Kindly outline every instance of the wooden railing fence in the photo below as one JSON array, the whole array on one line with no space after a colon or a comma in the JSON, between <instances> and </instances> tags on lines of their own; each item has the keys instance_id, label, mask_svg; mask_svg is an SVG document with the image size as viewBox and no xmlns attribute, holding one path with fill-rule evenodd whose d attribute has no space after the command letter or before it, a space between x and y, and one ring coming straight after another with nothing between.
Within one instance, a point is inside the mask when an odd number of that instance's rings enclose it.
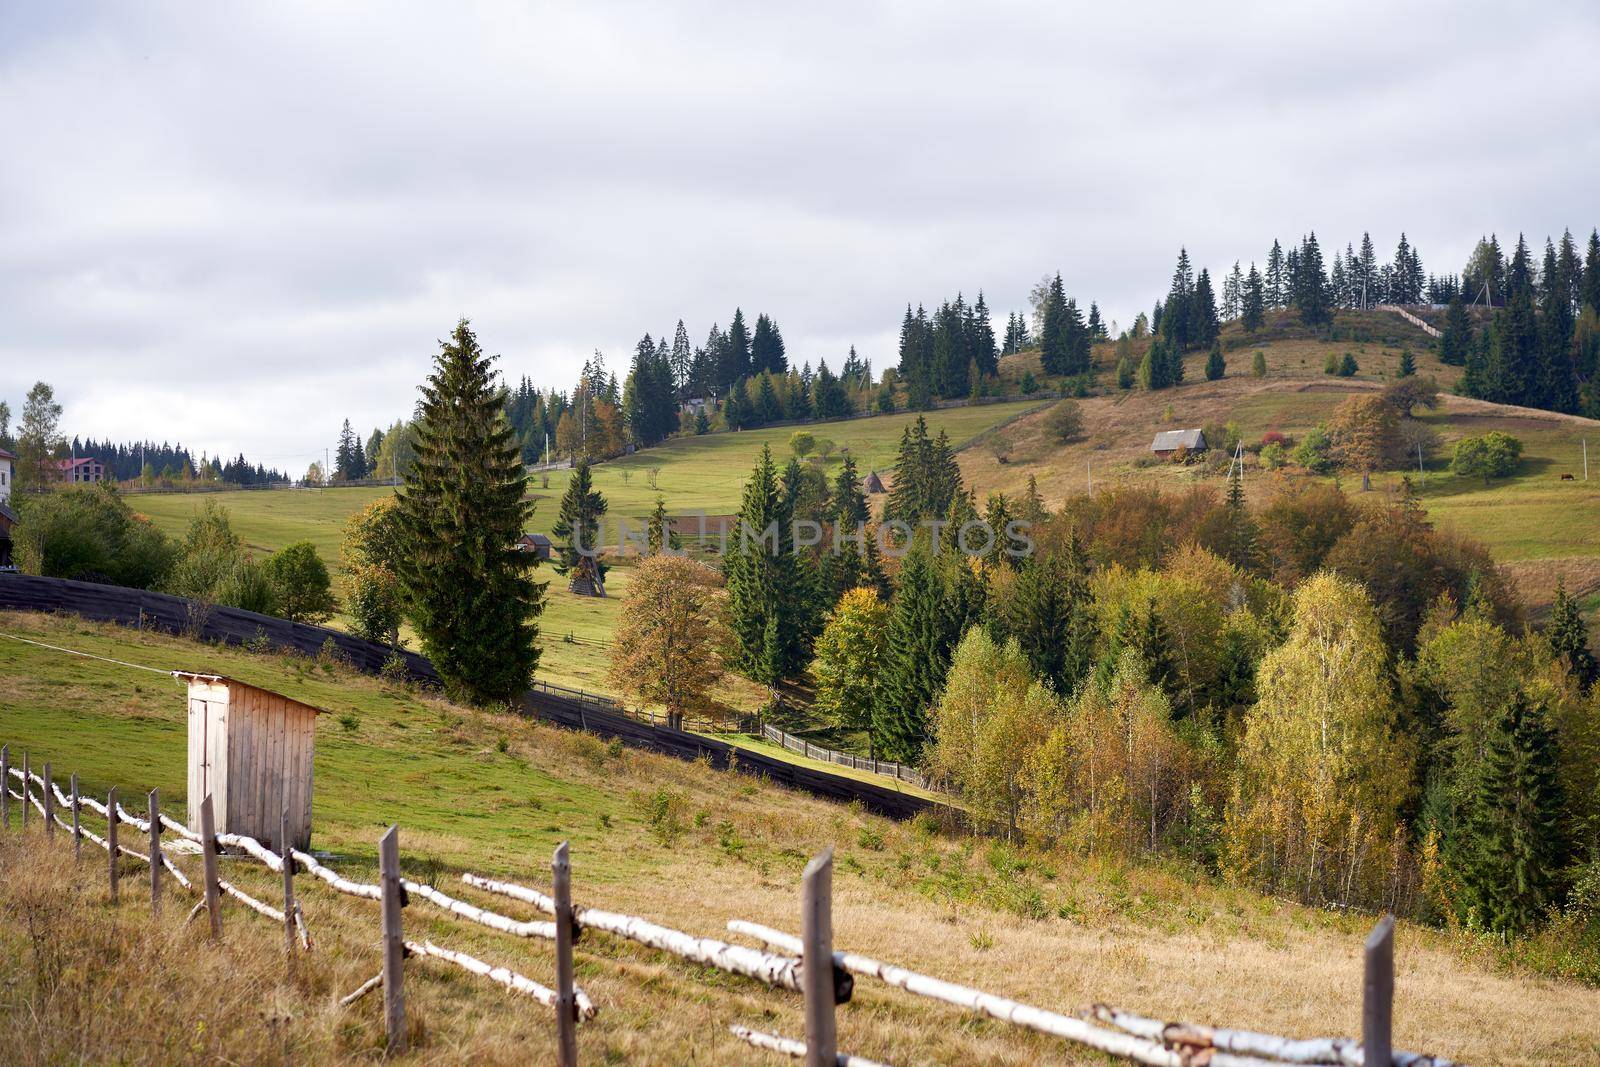
<instances>
[{"instance_id":1,"label":"wooden railing fence","mask_svg":"<svg viewBox=\"0 0 1600 1067\"><path fill-rule=\"evenodd\" d=\"M573 981L572 944L588 931L623 938L672 955L804 995L804 1040L768 1034L735 1023L730 1032L755 1047L806 1060L808 1066L878 1067L870 1060L837 1051L836 1009L852 999L857 976L1151 1067L1282 1067L1453 1067L1446 1059L1390 1049L1393 984L1393 918L1385 915L1366 942L1363 996L1363 1037L1298 1039L1155 1019L1097 1004L1076 1016L1053 1012L834 948L832 930L832 850L813 858L802 876L799 937L743 919L728 922L729 931L763 945L759 948L697 936L638 917L572 904L567 844L557 845L552 861L552 893L467 872L460 876L465 886L524 903L552 919L515 919L403 877L398 826L390 826L379 841L379 883L354 882L286 843L276 853L249 836L215 833L210 795L201 800L199 833L160 812L157 790L147 795L147 819L124 810L113 786L104 805L80 793L75 773L67 794L55 782L49 762L36 774L25 751L21 768L11 768L9 746L0 746L0 829L11 826L10 800L20 800L24 830L36 809L51 840L58 827L70 833L78 859L84 838L107 850L111 900L117 897L119 859L148 865L152 907L159 910L164 870L177 885L201 898L188 917L207 911L212 938L223 937L221 902L224 894L283 927L287 967L312 946L292 877L300 868L339 893L380 903L382 969L339 1001L345 1007L382 988L387 1046L392 1055L407 1051L403 963L408 956L440 959L524 995L555 1011L559 1067L577 1067L577 1023L594 1018L599 1009ZM432 942L406 939L402 910L417 900L513 937L550 939L556 947L555 988ZM283 875L283 908L257 900L218 876L217 853L226 847ZM118 844L118 825L127 825L149 837L148 854ZM170 857L198 853L203 861L199 888ZM81 826L84 808L108 819L104 839ZM828 960L827 967L807 967L814 960ZM288 842L286 815L280 840ZM164 845L163 830L176 836Z\"/></svg>"},{"instance_id":2,"label":"wooden railing fence","mask_svg":"<svg viewBox=\"0 0 1600 1067\"><path fill-rule=\"evenodd\" d=\"M787 750L818 760L886 776L924 788L930 788L929 781L912 766L889 761L871 759L817 745L765 722L761 727L762 737L779 744Z\"/></svg>"}]
</instances>

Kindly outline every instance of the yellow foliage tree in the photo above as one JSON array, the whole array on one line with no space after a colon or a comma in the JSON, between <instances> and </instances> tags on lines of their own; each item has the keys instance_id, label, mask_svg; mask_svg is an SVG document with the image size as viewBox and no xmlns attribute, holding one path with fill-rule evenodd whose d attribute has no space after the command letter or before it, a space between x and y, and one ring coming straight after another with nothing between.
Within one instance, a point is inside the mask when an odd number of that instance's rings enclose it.
<instances>
[{"instance_id":1,"label":"yellow foliage tree","mask_svg":"<svg viewBox=\"0 0 1600 1067\"><path fill-rule=\"evenodd\" d=\"M694 711L710 711L716 707L710 692L723 675L728 638L723 618L722 578L711 568L682 556L656 555L644 559L636 569L623 605L623 619L613 641L610 677L615 686L641 703L663 704L673 727L681 727L683 716Z\"/></svg>"},{"instance_id":2,"label":"yellow foliage tree","mask_svg":"<svg viewBox=\"0 0 1600 1067\"><path fill-rule=\"evenodd\" d=\"M1414 746L1396 730L1396 707L1376 612L1361 587L1325 571L1305 582L1295 594L1295 622L1286 643L1263 658L1257 677L1258 702L1248 715L1238 751L1235 780L1225 819L1226 867L1239 878L1311 901L1378 902L1392 899L1395 873L1406 866L1400 812L1411 789Z\"/></svg>"},{"instance_id":3,"label":"yellow foliage tree","mask_svg":"<svg viewBox=\"0 0 1600 1067\"><path fill-rule=\"evenodd\" d=\"M869 732L871 712L882 697L883 674L887 666L889 610L871 587L847 590L840 598L816 643L811 672L816 684L815 707L842 729Z\"/></svg>"}]
</instances>

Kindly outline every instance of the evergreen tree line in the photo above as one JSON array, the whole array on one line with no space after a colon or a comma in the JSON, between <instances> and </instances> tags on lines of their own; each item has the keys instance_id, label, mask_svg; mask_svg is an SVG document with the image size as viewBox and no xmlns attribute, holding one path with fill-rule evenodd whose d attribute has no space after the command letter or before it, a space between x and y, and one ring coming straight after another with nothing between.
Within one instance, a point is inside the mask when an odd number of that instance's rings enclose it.
<instances>
[{"instance_id":1,"label":"evergreen tree line","mask_svg":"<svg viewBox=\"0 0 1600 1067\"><path fill-rule=\"evenodd\" d=\"M61 459L70 455L95 458L105 467L105 477L119 481L179 481L199 478L241 485L250 485L289 481L288 475L279 470L248 462L243 453L225 463L218 458L202 456L198 464L189 449L183 445L151 442L123 443L73 438L69 451L61 450Z\"/></svg>"},{"instance_id":2,"label":"evergreen tree line","mask_svg":"<svg viewBox=\"0 0 1600 1067\"><path fill-rule=\"evenodd\" d=\"M931 316L921 304L913 311L908 303L900 332L898 372L907 385L909 407L919 411L928 408L937 397L952 398L968 396L997 374L998 365L997 343L982 290L970 307L961 295L940 305Z\"/></svg>"}]
</instances>

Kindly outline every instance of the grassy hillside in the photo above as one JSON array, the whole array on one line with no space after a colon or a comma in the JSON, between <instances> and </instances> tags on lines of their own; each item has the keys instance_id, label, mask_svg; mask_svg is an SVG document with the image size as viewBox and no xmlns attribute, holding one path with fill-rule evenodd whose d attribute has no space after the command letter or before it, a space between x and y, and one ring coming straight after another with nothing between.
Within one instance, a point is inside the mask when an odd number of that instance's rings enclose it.
<instances>
[{"instance_id":1,"label":"grassy hillside","mask_svg":"<svg viewBox=\"0 0 1600 1067\"><path fill-rule=\"evenodd\" d=\"M1103 1001L1157 1015L1315 1035L1359 1028L1360 943L1371 917L1304 908L1218 884L1190 868L1125 866L965 839L925 821L902 825L701 766L610 747L591 737L472 711L304 660L252 654L63 619L0 614L0 630L149 666L224 672L329 709L318 725L313 846L350 877L372 879L377 836L398 821L407 875L524 917L524 910L460 886L462 869L544 884L551 846L572 840L575 898L715 936L732 916L797 927L799 874L808 857L835 846L838 944L1064 1011ZM75 875L67 861L40 862L38 839L19 847L15 829L0 841L0 1061L18 1063L120 1059L336 1062L371 1059L383 1033L375 997L341 1013L330 1003L376 970L376 909L301 878L302 899L317 946L292 984L281 980L281 931L230 906L224 946L209 946L173 905L154 926L137 891L109 906L98 867ZM0 741L82 775L86 791L160 789L168 810L180 814L185 800L183 695L171 679L0 640ZM1478 1063L1578 1063L1600 1055L1600 991L1507 970L1487 948L1401 923L1397 949L1396 1043ZM796 1035L802 1031L799 999L595 934L579 942L577 976L602 1013L579 1031L584 1062L735 1064L762 1062L725 1033L730 1022ZM1059 1044L862 982L840 1016L840 1047L892 1063L1103 1063ZM437 963L409 961L406 991L425 1062L545 1062L553 1038L543 1009ZM404 913L407 930L547 981L552 967L549 946L471 929L418 902ZM266 896L273 884L255 865L229 862L226 876ZM59 1023L114 1017L115 1027Z\"/></svg>"},{"instance_id":2,"label":"grassy hillside","mask_svg":"<svg viewBox=\"0 0 1600 1067\"><path fill-rule=\"evenodd\" d=\"M1204 352L1186 358L1184 386L1152 393L1137 389L1082 399L1087 436L1066 446L1048 436L1045 412L1025 416L961 455L962 474L980 495L1021 492L1031 474L1051 506L1095 483L1135 482L1177 489L1196 484L1223 485L1223 473L1200 464L1152 463L1148 449L1156 431L1237 421L1247 447L1273 429L1298 438L1324 420L1351 394L1381 389L1396 373L1401 347L1383 340L1318 340L1293 335L1291 324L1279 323L1252 344L1230 326L1227 377L1217 382L1204 381ZM1600 590L1600 423L1552 413L1497 405L1446 395L1436 412L1418 411L1421 421L1437 432L1441 447L1419 477L1415 467L1374 477L1374 490L1392 487L1409 474L1434 522L1482 540L1510 568L1536 611L1549 602L1558 573L1593 607ZM1513 433L1526 445L1520 472L1486 487L1481 480L1456 477L1447 467L1454 441L1494 429ZM1276 473L1257 469L1251 456L1245 491L1254 500L1264 499L1281 482L1310 476L1290 468ZM1434 354L1410 343L1419 374L1430 376L1446 388L1455 382L1460 369L1440 364ZM1325 357L1353 353L1362 369L1353 379L1323 374ZM1262 351L1269 369L1265 379L1251 376L1252 353ZM1582 481L1583 441L1589 439L1592 480ZM1359 495L1359 483L1345 478L1346 487ZM1364 319L1344 327L1352 335ZM1561 482L1562 473L1574 474L1575 481Z\"/></svg>"}]
</instances>

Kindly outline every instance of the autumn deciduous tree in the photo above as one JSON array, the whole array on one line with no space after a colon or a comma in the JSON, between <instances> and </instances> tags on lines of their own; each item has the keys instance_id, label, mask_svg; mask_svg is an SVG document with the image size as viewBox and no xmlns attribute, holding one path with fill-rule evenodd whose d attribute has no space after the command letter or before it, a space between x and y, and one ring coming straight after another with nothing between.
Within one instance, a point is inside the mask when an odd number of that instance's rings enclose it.
<instances>
[{"instance_id":1,"label":"autumn deciduous tree","mask_svg":"<svg viewBox=\"0 0 1600 1067\"><path fill-rule=\"evenodd\" d=\"M1022 755L1044 741L1064 712L1057 697L1034 680L1026 657L1015 639L998 645L982 626L971 627L955 650L944 692L929 714L933 740L926 759L931 773L956 785L975 824L1016 832L1024 799Z\"/></svg>"},{"instance_id":2,"label":"autumn deciduous tree","mask_svg":"<svg viewBox=\"0 0 1600 1067\"><path fill-rule=\"evenodd\" d=\"M346 520L341 549L344 575L345 605L355 633L368 640L396 644L404 607L400 580L393 563L403 550L403 536L393 496L374 501Z\"/></svg>"},{"instance_id":3,"label":"autumn deciduous tree","mask_svg":"<svg viewBox=\"0 0 1600 1067\"><path fill-rule=\"evenodd\" d=\"M882 697L883 674L888 660L887 627L890 613L873 588L853 588L842 594L816 643L811 672L816 684L815 708L841 729L869 732L873 708ZM869 742L869 756L874 755Z\"/></svg>"},{"instance_id":4,"label":"autumn deciduous tree","mask_svg":"<svg viewBox=\"0 0 1600 1067\"><path fill-rule=\"evenodd\" d=\"M1396 702L1385 668L1386 652L1375 611L1359 585L1323 572L1306 581L1295 594L1295 622L1286 643L1263 658L1257 675L1258 704L1247 714L1225 826L1227 867L1244 880L1311 900L1381 903L1403 850L1402 807L1408 799L1414 758L1411 742L1397 733Z\"/></svg>"},{"instance_id":5,"label":"autumn deciduous tree","mask_svg":"<svg viewBox=\"0 0 1600 1067\"><path fill-rule=\"evenodd\" d=\"M1384 469L1398 452L1400 447L1395 409L1380 396L1363 395L1349 398L1335 410L1327 426L1336 460L1343 468L1367 474Z\"/></svg>"},{"instance_id":6,"label":"autumn deciduous tree","mask_svg":"<svg viewBox=\"0 0 1600 1067\"><path fill-rule=\"evenodd\" d=\"M299 541L286 546L269 557L263 564L263 575L272 592L272 598L278 615L294 621L316 623L326 621L339 607L332 593L330 577L325 565L310 541Z\"/></svg>"},{"instance_id":7,"label":"autumn deciduous tree","mask_svg":"<svg viewBox=\"0 0 1600 1067\"><path fill-rule=\"evenodd\" d=\"M722 678L729 639L723 619L724 597L720 575L705 565L682 556L656 555L644 559L635 571L623 604L622 621L613 640L610 679L617 688L641 703L659 703L665 707L672 727L681 728L684 715L715 708L710 690Z\"/></svg>"}]
</instances>

